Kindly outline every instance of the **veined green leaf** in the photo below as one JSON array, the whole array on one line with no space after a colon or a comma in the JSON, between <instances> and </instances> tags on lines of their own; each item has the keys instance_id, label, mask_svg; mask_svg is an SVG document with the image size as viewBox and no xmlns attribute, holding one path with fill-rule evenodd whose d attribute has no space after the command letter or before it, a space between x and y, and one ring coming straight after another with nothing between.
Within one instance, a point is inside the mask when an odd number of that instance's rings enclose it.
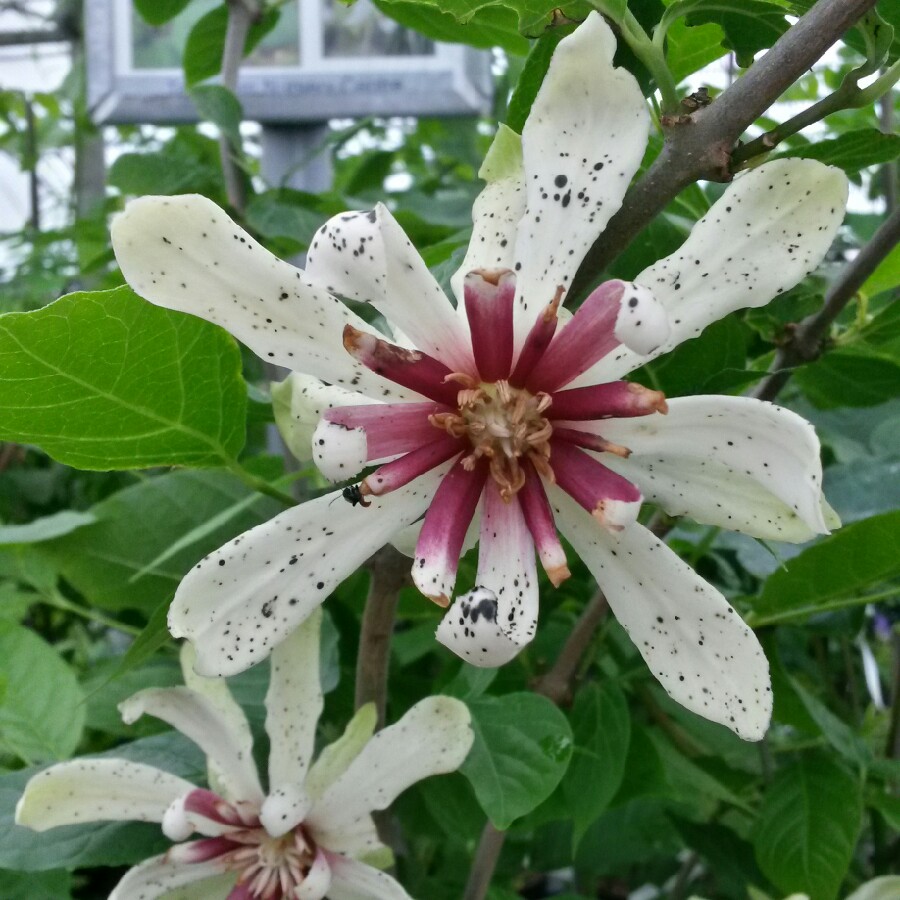
<instances>
[{"instance_id":1,"label":"veined green leaf","mask_svg":"<svg viewBox=\"0 0 900 900\"><path fill-rule=\"evenodd\" d=\"M539 805L554 790L566 771L572 752L572 731L566 718L552 702L541 696L529 693L514 693L501 696L485 696L469 701L475 738L472 750L460 770L469 780L483 809L496 827L503 829Z\"/></svg>"},{"instance_id":2,"label":"veined green leaf","mask_svg":"<svg viewBox=\"0 0 900 900\"><path fill-rule=\"evenodd\" d=\"M834 900L847 871L861 826L862 796L860 781L824 753L806 756L780 773L768 788L754 831L754 845L757 860L763 872L785 893L800 892L808 894L812 900Z\"/></svg>"},{"instance_id":3,"label":"veined green leaf","mask_svg":"<svg viewBox=\"0 0 900 900\"><path fill-rule=\"evenodd\" d=\"M866 602L866 591L876 585L900 574L900 512L893 511L846 526L786 563L785 568L774 571L766 581L760 596L751 600L754 608L747 621L753 627L798 619L814 614Z\"/></svg>"},{"instance_id":4,"label":"veined green leaf","mask_svg":"<svg viewBox=\"0 0 900 900\"><path fill-rule=\"evenodd\" d=\"M240 355L234 341L222 330L196 318L159 308L138 298L128 287L108 291L71 294L38 311L0 316L0 379L5 384L0 399L0 438L37 445L55 459L77 468L99 470L140 468L171 465L206 466L226 464L235 458L245 440L246 388L241 375Z\"/></svg>"}]
</instances>

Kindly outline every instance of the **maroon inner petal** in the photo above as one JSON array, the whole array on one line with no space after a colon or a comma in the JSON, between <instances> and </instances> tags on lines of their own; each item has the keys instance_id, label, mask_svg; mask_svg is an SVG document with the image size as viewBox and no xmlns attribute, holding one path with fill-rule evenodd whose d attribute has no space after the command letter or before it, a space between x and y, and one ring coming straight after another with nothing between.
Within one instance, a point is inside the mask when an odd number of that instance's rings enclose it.
<instances>
[{"instance_id":1,"label":"maroon inner petal","mask_svg":"<svg viewBox=\"0 0 900 900\"><path fill-rule=\"evenodd\" d=\"M449 605L449 594L455 581L460 555L468 528L474 514L489 471L487 461L480 458L470 470L459 460L442 480L426 513L416 547L416 560L413 568L424 568L427 562L429 569L438 568L443 570L445 584L422 584L417 579L417 585L421 591L443 606Z\"/></svg>"},{"instance_id":2,"label":"maroon inner petal","mask_svg":"<svg viewBox=\"0 0 900 900\"><path fill-rule=\"evenodd\" d=\"M638 488L625 478L611 470L568 441L555 439L551 439L551 463L557 484L590 513L602 515L604 501L619 501L627 503L641 502L642 496Z\"/></svg>"},{"instance_id":3,"label":"maroon inner petal","mask_svg":"<svg viewBox=\"0 0 900 900\"><path fill-rule=\"evenodd\" d=\"M444 380L453 373L447 366L421 351L408 350L346 325L343 334L344 347L358 361L377 374L443 404L455 407L459 388L457 384Z\"/></svg>"},{"instance_id":4,"label":"maroon inner petal","mask_svg":"<svg viewBox=\"0 0 900 900\"><path fill-rule=\"evenodd\" d=\"M482 381L493 382L509 377L513 353L513 303L515 292L515 275L505 270L499 273L471 272L466 276L464 284L464 296L465 308L470 327L473 352L477 368Z\"/></svg>"},{"instance_id":5,"label":"maroon inner petal","mask_svg":"<svg viewBox=\"0 0 900 900\"><path fill-rule=\"evenodd\" d=\"M460 440L452 437L445 432L439 432L432 426L428 442L421 445L397 459L383 465L365 479L361 487L363 495L371 494L382 495L401 487L463 450Z\"/></svg>"},{"instance_id":6,"label":"maroon inner petal","mask_svg":"<svg viewBox=\"0 0 900 900\"><path fill-rule=\"evenodd\" d=\"M555 296L545 309L540 313L525 340L514 370L509 379L509 383L515 388L523 388L531 373L550 345L556 331L558 323L558 309L563 297L563 289L559 288Z\"/></svg>"},{"instance_id":7,"label":"maroon inner petal","mask_svg":"<svg viewBox=\"0 0 900 900\"><path fill-rule=\"evenodd\" d=\"M453 408L433 402L411 403L371 404L333 408L325 411L323 417L328 421L350 428L363 428L366 433L368 460L377 460L408 452L435 438L435 428L429 421L429 416L444 412L452 412Z\"/></svg>"},{"instance_id":8,"label":"maroon inner petal","mask_svg":"<svg viewBox=\"0 0 900 900\"><path fill-rule=\"evenodd\" d=\"M520 462L526 474L525 484L517 495L524 519L534 541L541 563L554 586L559 586L570 574L566 561L565 553L559 539L551 506L537 472L531 462L526 458Z\"/></svg>"},{"instance_id":9,"label":"maroon inner petal","mask_svg":"<svg viewBox=\"0 0 900 900\"><path fill-rule=\"evenodd\" d=\"M620 344L614 333L619 310L625 287L622 281L614 280L603 283L589 295L570 321L555 337L547 350L527 377L525 387L532 392L541 391L552 393L572 381Z\"/></svg>"},{"instance_id":10,"label":"maroon inner petal","mask_svg":"<svg viewBox=\"0 0 900 900\"><path fill-rule=\"evenodd\" d=\"M559 391L552 395L552 404L546 413L547 418L580 421L610 418L643 416L656 412L667 412L664 393L643 387L639 384L620 381Z\"/></svg>"}]
</instances>

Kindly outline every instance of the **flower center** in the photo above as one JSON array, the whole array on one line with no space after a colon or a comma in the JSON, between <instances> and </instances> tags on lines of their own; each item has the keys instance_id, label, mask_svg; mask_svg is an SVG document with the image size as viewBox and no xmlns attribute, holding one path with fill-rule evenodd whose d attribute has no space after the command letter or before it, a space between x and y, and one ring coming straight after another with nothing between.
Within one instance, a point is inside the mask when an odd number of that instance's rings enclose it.
<instances>
[{"instance_id":1,"label":"flower center","mask_svg":"<svg viewBox=\"0 0 900 900\"><path fill-rule=\"evenodd\" d=\"M315 859L316 847L300 825L281 838L274 838L261 827L227 834L228 839L239 846L226 855L229 867L238 871L238 883L244 886L252 897L264 900L294 896L295 889L303 883Z\"/></svg>"},{"instance_id":2,"label":"flower center","mask_svg":"<svg viewBox=\"0 0 900 900\"><path fill-rule=\"evenodd\" d=\"M456 374L452 377L464 385L458 396L458 412L438 413L430 417L431 423L457 438L467 437L473 450L462 460L462 466L470 471L481 457L488 459L490 473L497 483L502 497L507 503L525 485L526 475L519 462L522 457L530 459L536 469L550 481L555 480L550 465L550 439L553 429L549 421L543 414L551 404L552 398L544 392L531 393L521 388L514 388L505 380L480 384L465 375Z\"/></svg>"}]
</instances>

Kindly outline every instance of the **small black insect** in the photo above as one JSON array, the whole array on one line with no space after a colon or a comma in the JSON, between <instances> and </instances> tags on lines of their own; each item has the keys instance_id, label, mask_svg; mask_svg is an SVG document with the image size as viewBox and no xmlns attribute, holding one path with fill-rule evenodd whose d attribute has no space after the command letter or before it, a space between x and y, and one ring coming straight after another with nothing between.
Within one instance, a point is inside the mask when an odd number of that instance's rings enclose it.
<instances>
[{"instance_id":1,"label":"small black insect","mask_svg":"<svg viewBox=\"0 0 900 900\"><path fill-rule=\"evenodd\" d=\"M360 505L364 507L371 507L371 501L366 500L362 494L359 484L345 487L342 491L343 498L353 506Z\"/></svg>"}]
</instances>

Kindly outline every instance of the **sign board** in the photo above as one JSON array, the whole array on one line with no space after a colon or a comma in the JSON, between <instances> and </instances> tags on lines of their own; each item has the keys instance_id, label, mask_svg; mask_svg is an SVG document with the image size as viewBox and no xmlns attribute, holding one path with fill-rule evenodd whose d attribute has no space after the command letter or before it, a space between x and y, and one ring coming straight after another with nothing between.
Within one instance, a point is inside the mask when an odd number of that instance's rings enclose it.
<instances>
[{"instance_id":1,"label":"sign board","mask_svg":"<svg viewBox=\"0 0 900 900\"><path fill-rule=\"evenodd\" d=\"M247 119L268 123L322 122L332 118L378 115L459 115L487 111L491 87L490 55L466 47L432 42L379 13L368 0L360 0L348 7L335 0L292 0L283 6L277 26L263 39L241 68L237 92ZM196 121L197 113L185 90L180 58L188 34L198 18L222 5L222 0L193 0L176 18L157 28L142 21L130 0L84 0L89 109L97 123L171 123Z\"/></svg>"}]
</instances>

